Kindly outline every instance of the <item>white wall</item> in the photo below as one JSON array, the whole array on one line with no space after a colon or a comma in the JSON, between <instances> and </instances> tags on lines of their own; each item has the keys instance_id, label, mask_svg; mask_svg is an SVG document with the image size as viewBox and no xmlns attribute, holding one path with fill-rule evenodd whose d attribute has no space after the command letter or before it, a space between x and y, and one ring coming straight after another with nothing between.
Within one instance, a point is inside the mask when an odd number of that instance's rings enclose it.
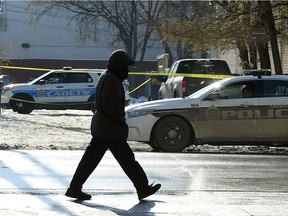
<instances>
[{"instance_id":1,"label":"white wall","mask_svg":"<svg viewBox=\"0 0 288 216\"><path fill-rule=\"evenodd\" d=\"M220 58L226 60L230 68L232 74L233 73L239 73L242 69L240 65L240 62L239 53L237 49L232 49L230 50L222 51L220 55Z\"/></svg>"},{"instance_id":2,"label":"white wall","mask_svg":"<svg viewBox=\"0 0 288 216\"><path fill-rule=\"evenodd\" d=\"M69 14L62 13L54 15L56 14L49 13L49 15L42 17L38 23L32 23L29 14L25 13L25 8L27 7L28 1L11 1L6 1L7 31L0 31L0 47L6 50L5 56L0 56L1 57L21 59L92 59L103 60L108 59L112 51L119 48L124 48L120 44L116 44L112 47L107 45L111 34L108 30L99 32L99 37L96 42L93 40L89 40L81 43L77 38L75 25L72 22L69 26L70 18ZM156 60L157 55L162 54L164 49L159 45L148 48L145 60ZM22 48L22 43L27 43L31 46L28 48Z\"/></svg>"}]
</instances>

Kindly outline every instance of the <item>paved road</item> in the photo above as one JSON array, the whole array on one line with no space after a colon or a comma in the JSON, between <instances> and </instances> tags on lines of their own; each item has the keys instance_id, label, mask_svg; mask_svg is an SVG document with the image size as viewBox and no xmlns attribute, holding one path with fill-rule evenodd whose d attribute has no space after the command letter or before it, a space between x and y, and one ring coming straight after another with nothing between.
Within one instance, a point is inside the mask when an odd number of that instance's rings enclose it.
<instances>
[{"instance_id":1,"label":"paved road","mask_svg":"<svg viewBox=\"0 0 288 216\"><path fill-rule=\"evenodd\" d=\"M108 151L100 165L84 186L84 190L94 195L92 200L81 202L63 196L81 156L84 151L37 151L0 151L0 215L6 216L15 215L67 215L71 216L86 215L145 215L152 216L157 215L226 216L288 216L288 156L261 155L189 154L150 153L135 153L137 159L142 165L151 181L160 182L163 186L158 193L139 203L133 186L109 152Z\"/></svg>"}]
</instances>

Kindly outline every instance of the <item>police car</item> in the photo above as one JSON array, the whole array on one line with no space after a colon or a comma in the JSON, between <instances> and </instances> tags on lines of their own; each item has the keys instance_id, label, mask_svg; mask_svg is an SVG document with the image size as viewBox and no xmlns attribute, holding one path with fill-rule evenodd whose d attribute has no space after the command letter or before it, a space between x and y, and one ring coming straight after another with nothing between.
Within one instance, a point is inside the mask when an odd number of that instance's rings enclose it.
<instances>
[{"instance_id":1,"label":"police car","mask_svg":"<svg viewBox=\"0 0 288 216\"><path fill-rule=\"evenodd\" d=\"M198 145L205 144L254 144L258 145L283 144L288 144L288 76L282 75L273 75L266 73L253 72L252 75L238 76L224 79L214 83L196 92L185 98L166 99L131 105L126 108L126 117L129 128L129 135L128 140L135 141L140 141L149 143L154 149L171 152L177 152L181 151L192 144Z\"/></svg>"},{"instance_id":2,"label":"police car","mask_svg":"<svg viewBox=\"0 0 288 216\"><path fill-rule=\"evenodd\" d=\"M94 100L95 88L99 75L103 72L103 69L72 69L67 67L62 70L53 70L27 83L11 84L3 87L1 98L1 106L14 109L13 111L23 114L29 114L35 109L79 109L95 111L95 104Z\"/></svg>"}]
</instances>

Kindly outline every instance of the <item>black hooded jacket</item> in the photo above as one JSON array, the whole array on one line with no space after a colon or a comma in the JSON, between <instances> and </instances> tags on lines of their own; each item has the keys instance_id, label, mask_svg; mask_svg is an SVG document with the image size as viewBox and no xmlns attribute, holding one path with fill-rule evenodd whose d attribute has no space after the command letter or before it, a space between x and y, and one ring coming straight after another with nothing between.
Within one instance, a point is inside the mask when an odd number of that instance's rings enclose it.
<instances>
[{"instance_id":1,"label":"black hooded jacket","mask_svg":"<svg viewBox=\"0 0 288 216\"><path fill-rule=\"evenodd\" d=\"M91 133L93 137L108 141L125 141L128 136L128 127L126 123L125 116L125 94L124 89L122 84L123 80L127 78L128 74L128 66L134 64L134 62L131 58L125 51L121 50L115 50L111 55L108 62L107 67L104 73L102 73L98 80L96 87L96 111L93 116L91 124Z\"/></svg>"}]
</instances>

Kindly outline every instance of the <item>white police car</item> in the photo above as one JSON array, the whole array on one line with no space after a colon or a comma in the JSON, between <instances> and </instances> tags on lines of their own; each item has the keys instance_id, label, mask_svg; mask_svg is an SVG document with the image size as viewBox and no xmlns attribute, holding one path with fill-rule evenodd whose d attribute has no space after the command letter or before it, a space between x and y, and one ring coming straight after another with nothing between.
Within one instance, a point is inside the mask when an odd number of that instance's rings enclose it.
<instances>
[{"instance_id":1,"label":"white police car","mask_svg":"<svg viewBox=\"0 0 288 216\"><path fill-rule=\"evenodd\" d=\"M148 142L153 148L164 151L175 152L181 151L191 144L199 145L204 144L254 144L258 145L283 144L288 144L288 76L282 75L276 75L270 76L257 73L253 75L242 76L227 78L214 83L204 88L185 98L166 99L131 105L126 108L126 117L129 128L129 135L128 140ZM248 89L252 90L253 95L248 93Z\"/></svg>"},{"instance_id":2,"label":"white police car","mask_svg":"<svg viewBox=\"0 0 288 216\"><path fill-rule=\"evenodd\" d=\"M53 70L27 83L11 84L3 87L1 98L1 106L13 109L13 111L23 114L29 114L35 109L79 109L95 111L95 103L94 96L96 83L100 74L105 69L79 69L63 68L63 70Z\"/></svg>"}]
</instances>

